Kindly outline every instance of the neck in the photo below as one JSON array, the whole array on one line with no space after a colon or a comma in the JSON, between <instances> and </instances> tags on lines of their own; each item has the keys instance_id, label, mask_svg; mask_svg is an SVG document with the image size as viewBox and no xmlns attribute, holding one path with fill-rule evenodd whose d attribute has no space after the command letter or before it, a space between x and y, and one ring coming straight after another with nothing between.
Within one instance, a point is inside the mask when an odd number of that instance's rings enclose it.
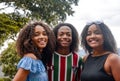
<instances>
[{"instance_id":1,"label":"neck","mask_svg":"<svg viewBox=\"0 0 120 81\"><path fill-rule=\"evenodd\" d=\"M43 49L38 50L40 51L40 55L42 53Z\"/></svg>"},{"instance_id":2,"label":"neck","mask_svg":"<svg viewBox=\"0 0 120 81\"><path fill-rule=\"evenodd\" d=\"M70 49L68 48L59 48L55 51L62 55L68 55L70 53Z\"/></svg>"},{"instance_id":3,"label":"neck","mask_svg":"<svg viewBox=\"0 0 120 81\"><path fill-rule=\"evenodd\" d=\"M108 53L109 52L102 49L100 50L93 50L93 51L92 55L95 56L99 56L104 55Z\"/></svg>"}]
</instances>

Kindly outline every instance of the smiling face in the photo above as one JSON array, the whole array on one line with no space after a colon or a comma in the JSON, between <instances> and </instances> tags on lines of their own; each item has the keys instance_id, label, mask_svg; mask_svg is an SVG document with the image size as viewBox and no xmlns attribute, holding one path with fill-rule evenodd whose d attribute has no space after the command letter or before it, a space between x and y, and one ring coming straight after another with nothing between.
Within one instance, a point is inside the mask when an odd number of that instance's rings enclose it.
<instances>
[{"instance_id":1,"label":"smiling face","mask_svg":"<svg viewBox=\"0 0 120 81\"><path fill-rule=\"evenodd\" d=\"M70 47L72 40L72 33L71 29L67 26L63 26L59 28L57 36L57 42L60 47L62 47L66 48Z\"/></svg>"},{"instance_id":2,"label":"smiling face","mask_svg":"<svg viewBox=\"0 0 120 81\"><path fill-rule=\"evenodd\" d=\"M34 30L34 35L32 39L36 46L41 50L46 47L46 46L48 42L48 38L47 34L45 30L42 26L38 25L37 25Z\"/></svg>"},{"instance_id":3,"label":"smiling face","mask_svg":"<svg viewBox=\"0 0 120 81\"><path fill-rule=\"evenodd\" d=\"M96 27L96 25L94 24L92 25L88 28L88 30L86 40L88 45L92 48L94 49L98 48L102 48L103 46L104 38L103 40L103 35L100 29L101 28Z\"/></svg>"}]
</instances>

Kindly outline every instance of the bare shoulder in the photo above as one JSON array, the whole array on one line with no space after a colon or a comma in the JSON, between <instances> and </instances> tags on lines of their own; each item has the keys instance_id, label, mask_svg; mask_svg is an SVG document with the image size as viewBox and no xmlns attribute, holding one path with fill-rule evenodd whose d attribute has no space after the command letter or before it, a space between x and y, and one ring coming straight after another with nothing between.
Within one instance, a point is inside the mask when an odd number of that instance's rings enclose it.
<instances>
[{"instance_id":1,"label":"bare shoulder","mask_svg":"<svg viewBox=\"0 0 120 81\"><path fill-rule=\"evenodd\" d=\"M109 61L113 61L112 62L116 61L120 61L120 56L117 54L111 53L108 57Z\"/></svg>"},{"instance_id":2,"label":"bare shoulder","mask_svg":"<svg viewBox=\"0 0 120 81\"><path fill-rule=\"evenodd\" d=\"M33 59L37 59L37 57L32 53L28 53L23 56L25 56L29 57Z\"/></svg>"},{"instance_id":3,"label":"bare shoulder","mask_svg":"<svg viewBox=\"0 0 120 81\"><path fill-rule=\"evenodd\" d=\"M83 58L83 62L85 62L89 54L86 54Z\"/></svg>"},{"instance_id":4,"label":"bare shoulder","mask_svg":"<svg viewBox=\"0 0 120 81\"><path fill-rule=\"evenodd\" d=\"M111 66L118 65L119 64L120 66L120 56L117 54L112 53L108 56L108 60Z\"/></svg>"},{"instance_id":5,"label":"bare shoulder","mask_svg":"<svg viewBox=\"0 0 120 81\"><path fill-rule=\"evenodd\" d=\"M108 57L108 61L110 68L111 75L114 77L115 81L120 81L120 56L116 54L110 54Z\"/></svg>"}]
</instances>

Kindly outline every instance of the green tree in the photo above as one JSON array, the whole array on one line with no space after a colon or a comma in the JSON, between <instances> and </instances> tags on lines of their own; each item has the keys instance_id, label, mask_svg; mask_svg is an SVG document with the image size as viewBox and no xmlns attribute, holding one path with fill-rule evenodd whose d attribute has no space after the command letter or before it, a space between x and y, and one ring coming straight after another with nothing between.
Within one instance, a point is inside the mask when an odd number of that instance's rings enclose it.
<instances>
[{"instance_id":1,"label":"green tree","mask_svg":"<svg viewBox=\"0 0 120 81\"><path fill-rule=\"evenodd\" d=\"M18 32L29 19L24 17L21 17L21 15L13 13L9 14L2 13L1 15L0 13L0 22L1 20L0 25L0 47L1 47L4 41L8 39L11 39L15 41L15 39L14 39L16 36ZM11 43L13 44L9 44L7 49L4 50L0 55L0 63L2 66L2 72L4 72L5 76L9 76L11 78L13 77L17 70L16 67L18 61L20 57L19 58L16 54L15 47L15 43Z\"/></svg>"},{"instance_id":2,"label":"green tree","mask_svg":"<svg viewBox=\"0 0 120 81\"><path fill-rule=\"evenodd\" d=\"M0 3L2 3L7 6L5 8L1 8L0 10L3 10L7 8L8 7L12 7L14 8L14 12L11 12L11 14L0 14L0 22L1 20L0 25L0 48L1 46L4 42L6 40L11 38L14 39L14 38L20 29L23 25L23 24L27 22L26 19L26 18L31 19L40 19L45 21L51 25L53 25L57 24L57 23L65 20L68 14L69 17L69 15L73 15L74 11L72 9L71 5L75 4L76 5L77 5L79 0L0 0ZM23 15L19 11L20 9L24 11L24 16L24 17L22 17Z\"/></svg>"},{"instance_id":3,"label":"green tree","mask_svg":"<svg viewBox=\"0 0 120 81\"><path fill-rule=\"evenodd\" d=\"M5 5L7 5L9 7L14 7L15 11L14 9L15 13L17 13L15 12L19 13L18 9L19 11L20 9L24 11L26 16L32 18L34 18L44 20L48 23L50 24L51 22L54 23L58 22L59 21L64 21L66 19L67 15L69 15L67 16L73 15L74 11L72 9L71 5L75 4L76 5L77 5L79 0L0 0L0 3L5 3Z\"/></svg>"},{"instance_id":4,"label":"green tree","mask_svg":"<svg viewBox=\"0 0 120 81\"><path fill-rule=\"evenodd\" d=\"M13 41L15 37L18 32L29 19L39 19L43 20L52 25L56 24L57 23L65 20L67 16L73 15L74 11L72 9L71 5L75 4L76 6L79 0L0 0L0 3L3 3L8 7L14 7L14 12L10 14L1 14L0 19L0 46L2 45L4 41L10 38L11 39L12 37ZM3 68L3 72L5 73L5 76L9 76L11 78L13 77L17 70L16 67L17 63L19 59L19 58L16 54L15 48L14 46L15 44L13 43L11 44L9 44L7 49L2 52L0 59L1 64ZM19 12L20 9L24 11L24 15ZM1 9L0 10L2 10L6 8L6 7Z\"/></svg>"},{"instance_id":5,"label":"green tree","mask_svg":"<svg viewBox=\"0 0 120 81\"><path fill-rule=\"evenodd\" d=\"M14 39L16 36L16 35L18 32L28 20L27 18L23 17L22 17L19 15L13 13L9 14L8 14L2 13L4 14L0 14L0 48L2 46L5 40L9 39L13 39L14 41Z\"/></svg>"},{"instance_id":6,"label":"green tree","mask_svg":"<svg viewBox=\"0 0 120 81\"><path fill-rule=\"evenodd\" d=\"M13 78L17 70L16 65L17 67L17 64L20 59L20 58L17 54L15 50L15 42L9 44L7 49L2 52L0 56L0 63L2 67L2 73L3 71L5 76L9 76L9 78Z\"/></svg>"}]
</instances>

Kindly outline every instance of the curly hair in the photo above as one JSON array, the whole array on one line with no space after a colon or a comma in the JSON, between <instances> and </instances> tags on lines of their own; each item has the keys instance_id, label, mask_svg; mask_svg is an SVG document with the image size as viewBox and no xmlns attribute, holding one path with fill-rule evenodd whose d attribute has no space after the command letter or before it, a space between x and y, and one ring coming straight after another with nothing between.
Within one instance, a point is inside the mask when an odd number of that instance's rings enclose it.
<instances>
[{"instance_id":1,"label":"curly hair","mask_svg":"<svg viewBox=\"0 0 120 81\"><path fill-rule=\"evenodd\" d=\"M36 21L38 22L29 23L24 26L21 30L18 36L18 38L16 43L17 53L22 56L24 56L24 54L29 53L33 53L37 58L42 60L45 64L50 60L53 53L55 49L55 43L56 45L55 37L53 32L47 24L40 21ZM34 37L34 33L35 27L38 25L42 26L45 30L47 34L48 38L48 42L45 48L43 50L41 55L40 52L38 48L37 46L36 48L36 44L35 46L32 40L33 35Z\"/></svg>"},{"instance_id":2,"label":"curly hair","mask_svg":"<svg viewBox=\"0 0 120 81\"><path fill-rule=\"evenodd\" d=\"M58 34L58 31L60 27L62 27L62 26L68 26L71 30L72 31L72 42L70 47L70 52L78 51L78 47L79 47L79 36L78 33L75 27L72 24L69 23L60 23L60 24L58 24L57 26L54 27L53 31L55 35L57 40L57 34ZM57 49L57 45L56 45L56 49ZM57 44L57 43L56 44Z\"/></svg>"}]
</instances>

